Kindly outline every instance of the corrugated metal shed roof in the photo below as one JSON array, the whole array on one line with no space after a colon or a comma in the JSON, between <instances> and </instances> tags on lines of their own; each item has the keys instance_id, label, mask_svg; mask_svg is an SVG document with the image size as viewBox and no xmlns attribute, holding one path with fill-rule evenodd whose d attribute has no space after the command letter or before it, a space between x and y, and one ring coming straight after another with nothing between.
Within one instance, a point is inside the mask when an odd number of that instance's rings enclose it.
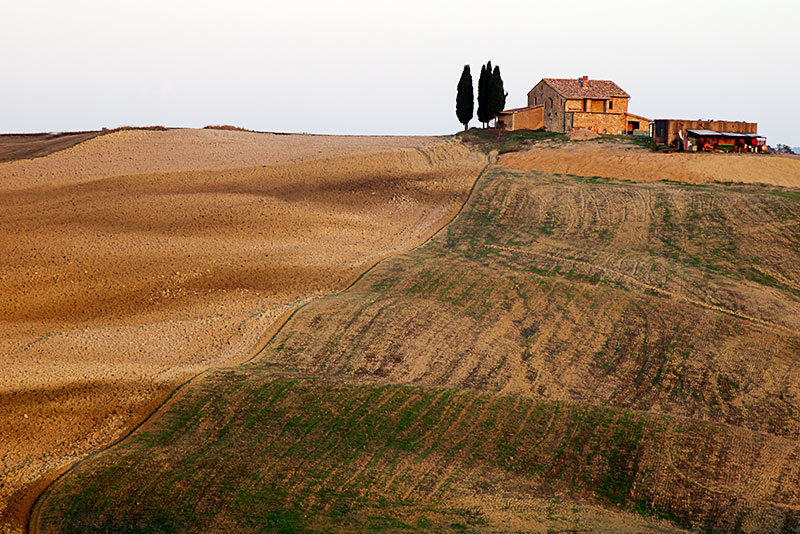
<instances>
[{"instance_id":1,"label":"corrugated metal shed roof","mask_svg":"<svg viewBox=\"0 0 800 534\"><path fill-rule=\"evenodd\" d=\"M723 133L710 130L702 130L688 129L687 132L688 133L695 136L708 137L715 136L719 136Z\"/></svg>"},{"instance_id":2,"label":"corrugated metal shed roof","mask_svg":"<svg viewBox=\"0 0 800 534\"><path fill-rule=\"evenodd\" d=\"M711 130L706 130L688 129L687 133L697 137L716 137L739 138L752 138L763 137L756 134L741 133L729 132L719 132Z\"/></svg>"}]
</instances>

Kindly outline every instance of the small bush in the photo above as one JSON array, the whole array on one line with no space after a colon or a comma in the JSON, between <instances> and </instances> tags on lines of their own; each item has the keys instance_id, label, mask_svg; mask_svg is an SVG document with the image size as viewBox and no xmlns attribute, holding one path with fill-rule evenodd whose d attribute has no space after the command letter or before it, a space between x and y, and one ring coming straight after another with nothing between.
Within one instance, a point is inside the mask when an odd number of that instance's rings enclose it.
<instances>
[{"instance_id":1,"label":"small bush","mask_svg":"<svg viewBox=\"0 0 800 534\"><path fill-rule=\"evenodd\" d=\"M250 132L253 130L250 130L232 125L208 125L203 128L204 129L220 130L237 131Z\"/></svg>"}]
</instances>

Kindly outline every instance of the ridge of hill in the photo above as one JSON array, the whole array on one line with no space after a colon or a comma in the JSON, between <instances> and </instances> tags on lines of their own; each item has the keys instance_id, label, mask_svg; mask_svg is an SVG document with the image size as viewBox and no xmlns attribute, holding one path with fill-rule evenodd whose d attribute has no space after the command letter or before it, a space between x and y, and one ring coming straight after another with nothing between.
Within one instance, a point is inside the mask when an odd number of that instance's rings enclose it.
<instances>
[{"instance_id":1,"label":"ridge of hill","mask_svg":"<svg viewBox=\"0 0 800 534\"><path fill-rule=\"evenodd\" d=\"M642 147L605 143L601 140L572 143L565 147L534 146L528 150L511 152L501 155L500 164L510 168L587 176L593 176L636 181L658 181L665 180L695 183L730 182L739 183L761 183L789 187L800 187L800 160L776 155L697 153L676 153L670 154L656 153Z\"/></svg>"},{"instance_id":2,"label":"ridge of hill","mask_svg":"<svg viewBox=\"0 0 800 534\"><path fill-rule=\"evenodd\" d=\"M125 528L200 531L264 528L276 531L397 532L425 531L482 532L570 530L668 533L685 528L715 532L792 532L800 529L800 298L800 193L797 189L741 184L633 183L492 166L480 179L467 206L450 226L424 247L386 259L343 293L312 302L295 313L250 364L218 371L189 385L172 404L118 446L81 463L47 491L37 506L33 526L47 532Z\"/></svg>"},{"instance_id":3,"label":"ridge of hill","mask_svg":"<svg viewBox=\"0 0 800 534\"><path fill-rule=\"evenodd\" d=\"M37 134L0 134L0 162L4 162L24 159L42 157L69 148L102 134L98 131L90 131L88 132L72 132L60 134L43 133Z\"/></svg>"},{"instance_id":4,"label":"ridge of hill","mask_svg":"<svg viewBox=\"0 0 800 534\"><path fill-rule=\"evenodd\" d=\"M70 186L117 176L145 175L164 172L217 171L259 167L310 161L386 150L430 147L445 140L431 137L328 136L262 133L232 130L204 129L121 129L100 133L66 149L55 152L44 158L0 162L0 190L21 190L39 187Z\"/></svg>"}]
</instances>

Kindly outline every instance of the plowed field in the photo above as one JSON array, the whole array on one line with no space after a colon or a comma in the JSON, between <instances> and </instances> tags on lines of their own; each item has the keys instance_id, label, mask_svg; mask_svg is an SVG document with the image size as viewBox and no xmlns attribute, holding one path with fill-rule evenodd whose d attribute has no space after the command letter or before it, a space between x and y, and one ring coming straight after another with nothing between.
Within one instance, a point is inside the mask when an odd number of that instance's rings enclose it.
<instances>
[{"instance_id":1,"label":"plowed field","mask_svg":"<svg viewBox=\"0 0 800 534\"><path fill-rule=\"evenodd\" d=\"M798 189L742 184L635 183L494 168L483 174L468 205L456 220L426 246L385 260L344 293L307 304L279 330L251 364L212 373L187 386L176 400L130 439L77 467L48 491L37 509L35 526L49 532L127 528L204 531L246 530L367 532L406 531L498 532L523 531L670 532L681 528L726 532L793 532L800 529L800 206Z\"/></svg>"},{"instance_id":2,"label":"plowed field","mask_svg":"<svg viewBox=\"0 0 800 534\"><path fill-rule=\"evenodd\" d=\"M93 138L66 150L59 151L46 158L0 163L0 183L3 189L30 189L40 185L49 187L89 182L105 177L169 171L195 171L233 169L328 158L371 151L384 151L396 148L424 147L437 143L435 138L425 137L289 135L220 130L193 130L177 129L162 131L138 129L121 131Z\"/></svg>"},{"instance_id":3,"label":"plowed field","mask_svg":"<svg viewBox=\"0 0 800 534\"><path fill-rule=\"evenodd\" d=\"M0 164L0 353L4 357L0 379L0 522L5 529L17 529L37 487L60 469L124 434L181 382L206 368L246 360L277 318L309 299L343 289L378 259L417 246L456 214L486 160L456 142L430 138L374 138L272 135L222 131L171 130L166 132L127 131L105 135L46 157Z\"/></svg>"},{"instance_id":4,"label":"plowed field","mask_svg":"<svg viewBox=\"0 0 800 534\"><path fill-rule=\"evenodd\" d=\"M555 147L534 147L528 150L503 154L499 163L509 168L585 176L595 176L636 181L656 181L665 180L696 183L729 182L761 183L800 188L800 159L776 155L695 153L660 154L644 149L600 141L586 141Z\"/></svg>"}]
</instances>

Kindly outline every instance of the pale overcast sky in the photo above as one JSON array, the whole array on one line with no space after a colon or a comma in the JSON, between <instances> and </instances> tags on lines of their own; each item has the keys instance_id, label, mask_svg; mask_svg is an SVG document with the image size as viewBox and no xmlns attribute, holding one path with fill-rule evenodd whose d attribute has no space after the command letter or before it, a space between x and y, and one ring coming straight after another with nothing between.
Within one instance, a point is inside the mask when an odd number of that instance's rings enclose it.
<instances>
[{"instance_id":1,"label":"pale overcast sky","mask_svg":"<svg viewBox=\"0 0 800 534\"><path fill-rule=\"evenodd\" d=\"M769 142L800 146L800 5L797 0L653 2L648 0L452 1L172 0L0 0L0 132L62 131L131 125L203 126L209 124L232 124L264 131L362 134L444 134L460 129L454 111L455 89L463 64L470 63L475 78L486 59L500 66L509 94L507 107L525 106L527 91L543 77L580 77L611 79L632 95L630 111L653 118L707 118L756 121Z\"/></svg>"}]
</instances>

